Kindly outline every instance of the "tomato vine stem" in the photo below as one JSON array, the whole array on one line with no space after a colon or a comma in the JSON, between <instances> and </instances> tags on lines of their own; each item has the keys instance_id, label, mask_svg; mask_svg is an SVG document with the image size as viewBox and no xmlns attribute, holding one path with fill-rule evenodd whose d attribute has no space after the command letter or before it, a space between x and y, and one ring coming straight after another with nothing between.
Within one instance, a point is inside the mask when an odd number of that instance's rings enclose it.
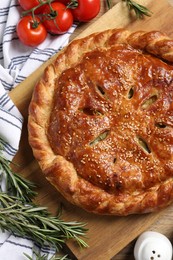
<instances>
[{"instance_id":1,"label":"tomato vine stem","mask_svg":"<svg viewBox=\"0 0 173 260\"><path fill-rule=\"evenodd\" d=\"M54 0L50 0L44 1L40 0L39 2L41 3L36 6L28 10L22 12L22 16L25 16L31 13L34 18L35 14L35 11L39 8L46 4L48 4L49 5L51 10L54 11L51 6L51 2L55 1Z\"/></svg>"},{"instance_id":2,"label":"tomato vine stem","mask_svg":"<svg viewBox=\"0 0 173 260\"><path fill-rule=\"evenodd\" d=\"M30 22L32 29L36 29L39 25L39 22L34 18L36 17L32 17L33 20Z\"/></svg>"},{"instance_id":3,"label":"tomato vine stem","mask_svg":"<svg viewBox=\"0 0 173 260\"><path fill-rule=\"evenodd\" d=\"M67 8L69 8L73 9L78 7L78 0L70 0L68 4L67 3Z\"/></svg>"}]
</instances>

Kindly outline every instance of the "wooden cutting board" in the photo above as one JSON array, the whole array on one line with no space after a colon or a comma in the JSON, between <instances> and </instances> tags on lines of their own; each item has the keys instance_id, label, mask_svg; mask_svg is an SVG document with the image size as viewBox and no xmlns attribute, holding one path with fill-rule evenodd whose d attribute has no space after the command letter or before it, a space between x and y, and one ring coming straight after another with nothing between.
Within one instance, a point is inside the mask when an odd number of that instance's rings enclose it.
<instances>
[{"instance_id":1,"label":"wooden cutting board","mask_svg":"<svg viewBox=\"0 0 173 260\"><path fill-rule=\"evenodd\" d=\"M55 213L60 202L63 203L63 219L70 221L77 220L87 223L88 230L86 241L89 245L89 248L85 249L81 249L74 243L68 243L68 247L73 255L78 259L108 260L115 256L117 253L142 232L150 227L153 222L157 220L161 215L164 219L167 209L158 213L142 215L136 215L125 217L101 216L90 214L70 204L62 198L60 194L45 180L41 172L37 163L33 158L31 149L28 143L27 126L28 105L31 97L34 85L43 73L44 69L57 55L44 64L10 93L12 99L24 116L24 123L20 145L20 148L14 160L16 162L20 165L20 169L16 169L20 174L38 184L38 192L37 203L48 207L51 212ZM126 6L122 1L105 14L78 36L81 37L97 31L101 31L105 29L117 27L125 27L131 30L160 30L173 37L173 32L172 28L173 20L173 7L169 5L166 0L159 0L158 2L150 0L138 0L137 2L147 6L153 13L153 15L142 20L135 20L134 16L130 16Z\"/></svg>"}]
</instances>

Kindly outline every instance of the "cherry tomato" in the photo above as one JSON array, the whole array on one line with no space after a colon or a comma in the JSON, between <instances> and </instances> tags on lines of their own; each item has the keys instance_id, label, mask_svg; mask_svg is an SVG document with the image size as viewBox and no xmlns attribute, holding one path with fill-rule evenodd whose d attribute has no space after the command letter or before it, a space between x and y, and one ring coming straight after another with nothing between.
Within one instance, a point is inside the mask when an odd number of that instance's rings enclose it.
<instances>
[{"instance_id":1,"label":"cherry tomato","mask_svg":"<svg viewBox=\"0 0 173 260\"><path fill-rule=\"evenodd\" d=\"M18 0L18 1L20 5L23 9L24 10L29 10L33 8L34 7L38 6L41 2L40 0ZM44 7L44 5L42 6L37 9L36 9L34 13L37 14L41 13L43 11ZM47 0L42 0L42 2L44 2Z\"/></svg>"},{"instance_id":2,"label":"cherry tomato","mask_svg":"<svg viewBox=\"0 0 173 260\"><path fill-rule=\"evenodd\" d=\"M33 47L38 45L44 41L47 35L47 32L44 26L40 23L40 19L37 17L35 17L35 21L33 21L33 19L31 15L29 15L21 18L18 23L16 28L17 34L22 43L23 43L26 45Z\"/></svg>"},{"instance_id":3,"label":"cherry tomato","mask_svg":"<svg viewBox=\"0 0 173 260\"><path fill-rule=\"evenodd\" d=\"M73 22L73 16L71 10L70 10L63 4L59 2L55 2L51 3L51 10L50 8L49 4L48 6L47 4L43 12L43 16L45 17L43 23L45 27L50 33L57 34L62 34L68 31L68 29L72 26Z\"/></svg>"},{"instance_id":4,"label":"cherry tomato","mask_svg":"<svg viewBox=\"0 0 173 260\"><path fill-rule=\"evenodd\" d=\"M72 9L73 17L74 15L74 20L77 20L83 22L87 22L95 17L96 17L100 10L100 0L78 0L78 6L76 8Z\"/></svg>"},{"instance_id":5,"label":"cherry tomato","mask_svg":"<svg viewBox=\"0 0 173 260\"><path fill-rule=\"evenodd\" d=\"M64 4L64 5L68 5L71 1L72 0L58 0L58 2L60 2Z\"/></svg>"}]
</instances>

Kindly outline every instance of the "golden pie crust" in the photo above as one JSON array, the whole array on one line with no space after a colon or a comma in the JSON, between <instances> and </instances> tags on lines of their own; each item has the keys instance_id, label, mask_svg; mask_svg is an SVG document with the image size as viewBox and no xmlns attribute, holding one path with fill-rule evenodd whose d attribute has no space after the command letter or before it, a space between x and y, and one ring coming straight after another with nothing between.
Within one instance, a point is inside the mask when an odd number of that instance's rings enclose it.
<instances>
[{"instance_id":1,"label":"golden pie crust","mask_svg":"<svg viewBox=\"0 0 173 260\"><path fill-rule=\"evenodd\" d=\"M28 123L29 139L34 155L40 166L45 176L56 189L70 202L90 212L99 214L126 215L137 213L143 213L155 211L170 204L173 199L173 63L173 40L164 34L157 31L145 32L141 31L133 32L123 29L112 29L95 33L84 38L75 40L62 51L53 63L46 68L43 76L35 87L29 109L29 119Z\"/></svg>"}]
</instances>

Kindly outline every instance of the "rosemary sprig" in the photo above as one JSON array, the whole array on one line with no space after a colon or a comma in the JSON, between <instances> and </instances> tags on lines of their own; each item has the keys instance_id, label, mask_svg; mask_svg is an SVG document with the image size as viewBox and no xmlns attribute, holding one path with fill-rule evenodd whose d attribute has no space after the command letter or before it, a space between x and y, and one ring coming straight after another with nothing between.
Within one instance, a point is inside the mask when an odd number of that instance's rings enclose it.
<instances>
[{"instance_id":1,"label":"rosemary sprig","mask_svg":"<svg viewBox=\"0 0 173 260\"><path fill-rule=\"evenodd\" d=\"M35 197L37 193L33 190L35 187L35 185L31 182L25 179L19 175L12 171L10 164L11 162L3 157L2 153L3 149L3 147L1 143L0 144L0 168L1 178L4 178L6 183L5 182L6 192L9 194L19 197L24 201L28 202L32 200L33 197Z\"/></svg>"},{"instance_id":2,"label":"rosemary sprig","mask_svg":"<svg viewBox=\"0 0 173 260\"><path fill-rule=\"evenodd\" d=\"M44 254L45 255L41 255L39 254L34 252L35 256L36 256L35 260L69 260L71 259L67 258L67 255L60 257L62 256L53 256L50 258L49 259L48 255ZM32 260L34 259L27 254L25 252L24 254L27 258L28 260Z\"/></svg>"},{"instance_id":3,"label":"rosemary sprig","mask_svg":"<svg viewBox=\"0 0 173 260\"><path fill-rule=\"evenodd\" d=\"M11 196L5 193L0 193L0 229L10 231L19 235L23 237L30 237L41 246L46 246L44 245L52 246L58 251L60 250L67 239L72 239L76 241L79 245L83 247L87 247L86 242L81 239L80 236L85 236L86 231L85 224L74 221L72 222L66 222L61 219L59 215L57 216L51 216L45 207L40 207L31 202L25 205L22 200L14 196Z\"/></svg>"},{"instance_id":4,"label":"rosemary sprig","mask_svg":"<svg viewBox=\"0 0 173 260\"><path fill-rule=\"evenodd\" d=\"M111 10L112 5L112 1L110 0L106 0L106 4L109 10L110 8Z\"/></svg>"},{"instance_id":5,"label":"rosemary sprig","mask_svg":"<svg viewBox=\"0 0 173 260\"><path fill-rule=\"evenodd\" d=\"M134 10L135 14L138 19L143 19L144 16L151 16L152 12L146 7L132 0L122 0L125 1L127 5L129 10Z\"/></svg>"},{"instance_id":6,"label":"rosemary sprig","mask_svg":"<svg viewBox=\"0 0 173 260\"><path fill-rule=\"evenodd\" d=\"M33 189L35 185L12 171L9 161L3 157L3 146L0 140L0 170L1 178L5 177L6 183L6 192L0 191L0 229L3 231L9 231L23 237L28 237L33 240L42 247L43 246L47 245L56 249L56 251L59 251L68 239L72 239L76 241L81 247L86 247L88 246L84 240L80 237L85 236L87 230L84 223L82 223L75 221L70 222L66 222L61 219L61 212L60 210L57 216L52 216L48 211L46 207L38 206L31 201L37 194ZM38 256L38 260L46 260L46 255L44 256ZM59 259L63 260L68 259L64 257Z\"/></svg>"},{"instance_id":7,"label":"rosemary sprig","mask_svg":"<svg viewBox=\"0 0 173 260\"><path fill-rule=\"evenodd\" d=\"M129 11L133 10L135 13L137 19L141 19L145 17L143 16L151 16L152 14L152 12L146 7L132 0L123 0L121 1L125 1L128 7ZM110 0L106 0L106 3L109 10L112 6L112 1Z\"/></svg>"},{"instance_id":8,"label":"rosemary sprig","mask_svg":"<svg viewBox=\"0 0 173 260\"><path fill-rule=\"evenodd\" d=\"M44 254L45 255L40 255L35 253L36 258L34 259L36 260L70 260L66 255L61 257L62 256L58 257L60 256L53 256L50 258L49 259L48 255ZM29 254L24 253L24 254L27 258L29 260L33 260L33 258L28 255Z\"/></svg>"}]
</instances>

